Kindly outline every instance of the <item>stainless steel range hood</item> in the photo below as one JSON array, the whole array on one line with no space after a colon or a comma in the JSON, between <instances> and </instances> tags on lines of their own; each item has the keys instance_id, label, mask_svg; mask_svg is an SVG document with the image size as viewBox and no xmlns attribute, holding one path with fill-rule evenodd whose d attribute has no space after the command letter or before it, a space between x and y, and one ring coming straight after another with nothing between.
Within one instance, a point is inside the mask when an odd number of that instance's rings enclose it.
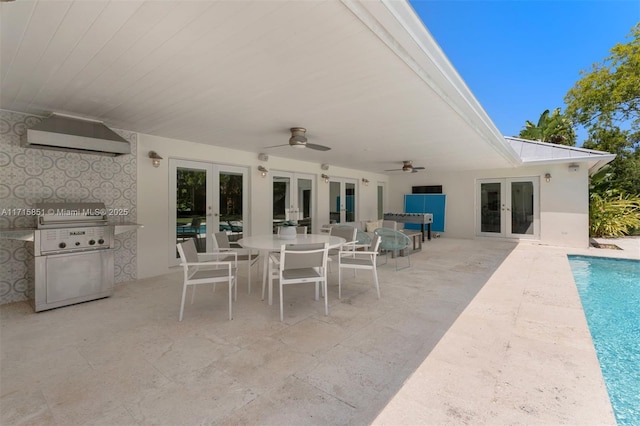
<instances>
[{"instance_id":1,"label":"stainless steel range hood","mask_svg":"<svg viewBox=\"0 0 640 426\"><path fill-rule=\"evenodd\" d=\"M129 142L124 139L100 122L58 114L53 114L28 130L22 137L22 146L35 148L59 150L93 154L114 156L126 154L130 154L131 150Z\"/></svg>"}]
</instances>

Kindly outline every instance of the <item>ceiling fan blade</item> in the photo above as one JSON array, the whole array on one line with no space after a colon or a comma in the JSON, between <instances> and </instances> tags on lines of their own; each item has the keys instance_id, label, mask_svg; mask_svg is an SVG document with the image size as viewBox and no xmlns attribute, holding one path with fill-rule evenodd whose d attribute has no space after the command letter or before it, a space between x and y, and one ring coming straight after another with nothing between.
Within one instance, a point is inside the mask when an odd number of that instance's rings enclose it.
<instances>
[{"instance_id":1,"label":"ceiling fan blade","mask_svg":"<svg viewBox=\"0 0 640 426\"><path fill-rule=\"evenodd\" d=\"M413 167L413 170L425 170L425 167Z\"/></svg>"},{"instance_id":2,"label":"ceiling fan blade","mask_svg":"<svg viewBox=\"0 0 640 426\"><path fill-rule=\"evenodd\" d=\"M402 169L386 169L388 170L383 170L386 171L402 171Z\"/></svg>"},{"instance_id":3,"label":"ceiling fan blade","mask_svg":"<svg viewBox=\"0 0 640 426\"><path fill-rule=\"evenodd\" d=\"M286 143L288 144L283 144L272 146L263 147L265 148L263 149L273 148L285 146L290 146L290 144Z\"/></svg>"},{"instance_id":4,"label":"ceiling fan blade","mask_svg":"<svg viewBox=\"0 0 640 426\"><path fill-rule=\"evenodd\" d=\"M306 143L306 147L314 150L323 151L327 151L331 149L330 147L325 146L316 144Z\"/></svg>"}]
</instances>

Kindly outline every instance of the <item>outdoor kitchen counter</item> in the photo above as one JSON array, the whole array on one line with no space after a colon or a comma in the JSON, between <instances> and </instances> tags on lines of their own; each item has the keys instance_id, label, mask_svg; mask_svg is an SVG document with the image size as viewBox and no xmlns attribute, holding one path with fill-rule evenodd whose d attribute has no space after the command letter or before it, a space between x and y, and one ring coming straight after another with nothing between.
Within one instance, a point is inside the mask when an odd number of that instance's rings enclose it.
<instances>
[{"instance_id":1,"label":"outdoor kitchen counter","mask_svg":"<svg viewBox=\"0 0 640 426\"><path fill-rule=\"evenodd\" d=\"M34 237L36 228L0 228L0 239L15 240L30 241L34 241Z\"/></svg>"},{"instance_id":2,"label":"outdoor kitchen counter","mask_svg":"<svg viewBox=\"0 0 640 426\"><path fill-rule=\"evenodd\" d=\"M34 241L36 228L0 228L0 240L2 239L9 240ZM134 231L145 226L137 223L125 222L126 223L110 224L106 226L112 226L114 230L114 235L118 235L124 233Z\"/></svg>"},{"instance_id":3,"label":"outdoor kitchen counter","mask_svg":"<svg viewBox=\"0 0 640 426\"><path fill-rule=\"evenodd\" d=\"M144 227L144 225L135 223L125 222L126 223L111 224L109 225L114 227L114 235L116 235L124 233L133 231Z\"/></svg>"}]
</instances>

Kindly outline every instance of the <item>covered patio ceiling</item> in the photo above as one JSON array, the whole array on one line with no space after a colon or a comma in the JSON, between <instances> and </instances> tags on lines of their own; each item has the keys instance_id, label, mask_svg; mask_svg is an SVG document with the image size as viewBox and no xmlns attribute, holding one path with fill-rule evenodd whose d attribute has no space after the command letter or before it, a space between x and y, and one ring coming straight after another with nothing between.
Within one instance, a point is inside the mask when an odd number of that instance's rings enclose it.
<instances>
[{"instance_id":1,"label":"covered patio ceiling","mask_svg":"<svg viewBox=\"0 0 640 426\"><path fill-rule=\"evenodd\" d=\"M0 109L43 115L56 112L102 120L110 126L137 132L373 172L399 168L405 159L431 170L453 170L515 167L519 159L462 81L408 3L401 1L155 1L21 1L1 3ZM309 142L333 148L325 152L288 147L264 148L288 142L290 126L306 127Z\"/></svg>"}]
</instances>

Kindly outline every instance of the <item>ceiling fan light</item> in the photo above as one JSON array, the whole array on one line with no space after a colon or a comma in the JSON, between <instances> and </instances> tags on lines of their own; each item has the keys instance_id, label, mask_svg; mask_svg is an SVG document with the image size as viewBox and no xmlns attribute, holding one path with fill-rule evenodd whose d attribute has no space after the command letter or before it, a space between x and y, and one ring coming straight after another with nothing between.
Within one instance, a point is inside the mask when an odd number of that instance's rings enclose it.
<instances>
[{"instance_id":1,"label":"ceiling fan light","mask_svg":"<svg viewBox=\"0 0 640 426\"><path fill-rule=\"evenodd\" d=\"M413 167L409 166L403 166L402 169L403 172L411 173L413 171Z\"/></svg>"},{"instance_id":2,"label":"ceiling fan light","mask_svg":"<svg viewBox=\"0 0 640 426\"><path fill-rule=\"evenodd\" d=\"M301 149L306 148L306 145L301 143L297 143L292 145L290 145L294 148Z\"/></svg>"}]
</instances>

